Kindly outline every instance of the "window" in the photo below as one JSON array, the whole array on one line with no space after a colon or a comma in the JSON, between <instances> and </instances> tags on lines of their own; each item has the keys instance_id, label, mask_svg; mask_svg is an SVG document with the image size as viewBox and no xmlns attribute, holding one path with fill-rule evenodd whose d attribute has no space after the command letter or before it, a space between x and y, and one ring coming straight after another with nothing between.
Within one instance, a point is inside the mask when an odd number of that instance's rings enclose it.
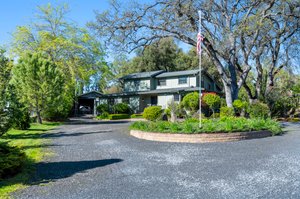
<instances>
[{"instance_id":1,"label":"window","mask_svg":"<svg viewBox=\"0 0 300 199\"><path fill-rule=\"evenodd\" d=\"M208 84L208 90L211 90L211 84Z\"/></svg>"},{"instance_id":2,"label":"window","mask_svg":"<svg viewBox=\"0 0 300 199\"><path fill-rule=\"evenodd\" d=\"M183 76L185 77L179 77L178 80L178 84L186 84L187 82L187 77Z\"/></svg>"},{"instance_id":3,"label":"window","mask_svg":"<svg viewBox=\"0 0 300 199\"><path fill-rule=\"evenodd\" d=\"M129 104L129 98L128 97L124 97L122 100L122 104L123 103Z\"/></svg>"},{"instance_id":4,"label":"window","mask_svg":"<svg viewBox=\"0 0 300 199\"><path fill-rule=\"evenodd\" d=\"M159 79L158 81L158 85L161 86L166 86L166 79Z\"/></svg>"},{"instance_id":5,"label":"window","mask_svg":"<svg viewBox=\"0 0 300 199\"><path fill-rule=\"evenodd\" d=\"M108 101L109 106L110 105L114 105L114 98L109 98Z\"/></svg>"},{"instance_id":6,"label":"window","mask_svg":"<svg viewBox=\"0 0 300 199\"><path fill-rule=\"evenodd\" d=\"M179 102L180 101L180 97L179 94L174 94L174 100L175 102Z\"/></svg>"}]
</instances>

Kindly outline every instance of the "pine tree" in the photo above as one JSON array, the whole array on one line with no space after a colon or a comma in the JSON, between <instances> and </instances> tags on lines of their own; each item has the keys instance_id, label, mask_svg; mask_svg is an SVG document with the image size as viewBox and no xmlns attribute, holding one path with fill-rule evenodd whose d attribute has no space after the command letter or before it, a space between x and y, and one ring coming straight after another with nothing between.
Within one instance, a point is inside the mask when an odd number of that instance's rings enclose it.
<instances>
[{"instance_id":1,"label":"pine tree","mask_svg":"<svg viewBox=\"0 0 300 199\"><path fill-rule=\"evenodd\" d=\"M35 111L37 118L37 123L42 123L42 113L50 109L55 109L55 107L59 105L62 91L63 93L63 79L62 74L58 67L54 63L47 59L40 53L35 53L33 54L27 54L19 59L18 63L13 69L13 79L12 81L16 88L18 92L21 102L27 105L27 107Z\"/></svg>"}]
</instances>

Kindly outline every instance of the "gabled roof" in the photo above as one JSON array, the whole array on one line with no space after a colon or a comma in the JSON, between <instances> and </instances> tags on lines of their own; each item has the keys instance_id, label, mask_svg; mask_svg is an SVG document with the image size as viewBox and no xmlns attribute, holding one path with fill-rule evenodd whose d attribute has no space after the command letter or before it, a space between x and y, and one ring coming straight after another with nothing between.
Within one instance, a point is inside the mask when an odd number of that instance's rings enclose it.
<instances>
[{"instance_id":1,"label":"gabled roof","mask_svg":"<svg viewBox=\"0 0 300 199\"><path fill-rule=\"evenodd\" d=\"M166 72L162 73L156 76L157 78L172 77L180 76L191 75L195 75L199 73L199 72L198 68L197 70L186 70L182 71Z\"/></svg>"},{"instance_id":2,"label":"gabled roof","mask_svg":"<svg viewBox=\"0 0 300 199\"><path fill-rule=\"evenodd\" d=\"M137 73L133 73L122 77L119 79L135 79L150 78L155 76L159 74L164 72L163 70L160 70L156 71L145 72Z\"/></svg>"},{"instance_id":3,"label":"gabled roof","mask_svg":"<svg viewBox=\"0 0 300 199\"><path fill-rule=\"evenodd\" d=\"M97 91L93 91L89 92L79 95L78 98L83 99L95 99L95 98L103 96L103 94Z\"/></svg>"}]
</instances>

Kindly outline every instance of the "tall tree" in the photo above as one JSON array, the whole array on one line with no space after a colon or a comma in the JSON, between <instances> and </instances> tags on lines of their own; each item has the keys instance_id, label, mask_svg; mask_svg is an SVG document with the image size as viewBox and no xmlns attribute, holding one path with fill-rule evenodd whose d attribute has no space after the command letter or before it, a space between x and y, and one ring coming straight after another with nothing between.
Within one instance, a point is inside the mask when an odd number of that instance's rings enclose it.
<instances>
[{"instance_id":1,"label":"tall tree","mask_svg":"<svg viewBox=\"0 0 300 199\"><path fill-rule=\"evenodd\" d=\"M2 49L0 49L0 135L1 135L7 131L10 127L10 119L8 109L8 104L6 98L6 92L9 85L9 82L11 75L12 62L4 55L5 51Z\"/></svg>"},{"instance_id":2,"label":"tall tree","mask_svg":"<svg viewBox=\"0 0 300 199\"><path fill-rule=\"evenodd\" d=\"M61 95L60 95L63 91L64 80L62 74L61 69L56 66L56 64L49 59L45 59L43 55L39 53L33 54L27 54L19 58L18 64L13 67L13 77L12 82L15 86L20 97L22 102L35 111L37 115L37 122L42 124L42 118L41 114L46 110L53 109L59 109L61 102Z\"/></svg>"},{"instance_id":3,"label":"tall tree","mask_svg":"<svg viewBox=\"0 0 300 199\"><path fill-rule=\"evenodd\" d=\"M12 50L16 57L24 56L24 54L31 53L41 52L50 57L51 61L57 65L63 73L65 85L65 91L63 94L62 103L68 104L67 107L71 108L74 99L74 95L83 92L84 88L88 89L91 87L94 89L99 90L103 88L106 81L100 82L106 75L109 69L104 59L105 54L100 42L100 41L91 34L84 28L80 28L77 24L71 23L68 17L69 7L66 5L61 5L54 7L49 4L43 6L39 6L36 13L36 17L30 25L17 27L17 28L13 35Z\"/></svg>"},{"instance_id":4,"label":"tall tree","mask_svg":"<svg viewBox=\"0 0 300 199\"><path fill-rule=\"evenodd\" d=\"M109 45L120 47L121 45L130 51L142 46L148 45L160 38L173 37L193 46L196 46L196 34L198 30L198 10L202 9L203 15L203 19L202 24L204 37L203 42L205 50L217 69L222 80L226 97L227 106L232 107L233 100L237 99L239 90L243 86L247 87L245 81L251 69L259 69L255 66L263 64L262 59L257 59L256 54L260 54L260 51L271 52L273 65L270 71L271 76L276 75L276 71L282 68L279 63L279 58L278 54L281 50L276 44L282 44L288 42L297 34L299 34L299 25L300 17L299 6L299 1L295 0L287 1L282 0L278 1L272 0L268 1L256 0L252 1L214 0L205 0L201 1L193 0L178 0L174 1L170 0L163 1L155 0L154 2L146 4L122 2L112 1L112 6L110 12L105 12L97 14L95 22L90 23L90 27L97 31L102 37L106 38ZM257 79L262 80L259 74ZM272 85L272 76L270 80Z\"/></svg>"}]
</instances>

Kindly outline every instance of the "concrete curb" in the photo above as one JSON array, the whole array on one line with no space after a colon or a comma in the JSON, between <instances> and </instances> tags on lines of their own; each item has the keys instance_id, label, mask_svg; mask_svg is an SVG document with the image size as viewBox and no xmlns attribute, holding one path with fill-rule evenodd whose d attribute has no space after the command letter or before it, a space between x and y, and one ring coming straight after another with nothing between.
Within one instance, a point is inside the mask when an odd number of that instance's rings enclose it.
<instances>
[{"instance_id":1,"label":"concrete curb","mask_svg":"<svg viewBox=\"0 0 300 199\"><path fill-rule=\"evenodd\" d=\"M223 133L213 133L207 134L209 133L193 134L181 134L165 133L161 133L147 132L136 130L130 130L130 135L140 139L151 140L151 141L170 142L192 143L197 143L218 142L223 142L236 141L248 139L252 139L268 137L272 135L273 134L269 131L259 131L245 132Z\"/></svg>"}]
</instances>

